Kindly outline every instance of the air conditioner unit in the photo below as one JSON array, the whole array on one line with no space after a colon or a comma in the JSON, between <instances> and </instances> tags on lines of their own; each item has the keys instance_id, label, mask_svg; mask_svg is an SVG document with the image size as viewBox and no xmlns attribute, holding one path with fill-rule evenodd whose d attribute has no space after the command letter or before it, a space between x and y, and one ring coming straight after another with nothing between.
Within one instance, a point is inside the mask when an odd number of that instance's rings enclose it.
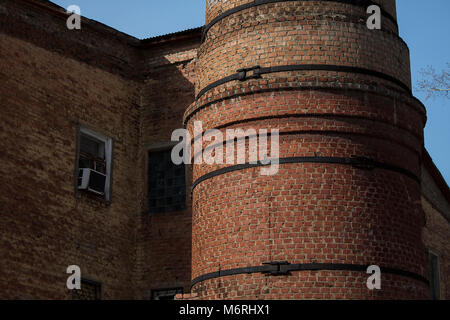
<instances>
[{"instance_id":1,"label":"air conditioner unit","mask_svg":"<svg viewBox=\"0 0 450 320\"><path fill-rule=\"evenodd\" d=\"M98 195L105 195L106 175L89 168L79 168L78 185L78 190L85 190L94 193Z\"/></svg>"}]
</instances>

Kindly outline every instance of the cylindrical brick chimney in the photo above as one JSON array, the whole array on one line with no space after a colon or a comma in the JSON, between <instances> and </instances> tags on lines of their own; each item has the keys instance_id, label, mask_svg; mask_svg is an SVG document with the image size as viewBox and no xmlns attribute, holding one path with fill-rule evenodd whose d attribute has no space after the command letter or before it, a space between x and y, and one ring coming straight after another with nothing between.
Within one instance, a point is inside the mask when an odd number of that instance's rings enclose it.
<instances>
[{"instance_id":1,"label":"cylindrical brick chimney","mask_svg":"<svg viewBox=\"0 0 450 320\"><path fill-rule=\"evenodd\" d=\"M216 128L224 133L228 129L279 129L279 172L272 176L261 175L262 164L245 164L194 164L193 205L192 291L202 299L404 299L427 298L429 290L425 251L421 239L421 231L424 224L420 186L421 167L420 163L426 114L423 105L412 96L408 47L398 35L395 0L284 1L276 0L208 0L204 36L198 54L196 100L185 112L185 123L192 134L195 121L202 121L203 132ZM374 3L381 7L382 30L369 30L367 8ZM381 289L369 290L367 267L374 264L381 268ZM204 141L203 148L212 143Z\"/></svg>"}]
</instances>

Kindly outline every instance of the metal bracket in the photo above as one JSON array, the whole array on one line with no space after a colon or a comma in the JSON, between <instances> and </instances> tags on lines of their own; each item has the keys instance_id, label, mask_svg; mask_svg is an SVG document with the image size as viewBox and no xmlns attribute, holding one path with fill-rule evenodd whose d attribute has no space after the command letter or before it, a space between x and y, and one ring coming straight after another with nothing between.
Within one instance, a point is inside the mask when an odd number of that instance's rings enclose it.
<instances>
[{"instance_id":1,"label":"metal bracket","mask_svg":"<svg viewBox=\"0 0 450 320\"><path fill-rule=\"evenodd\" d=\"M249 79L256 79L261 78L261 68L258 64L258 66L256 66L248 68L242 68L237 70L238 76L237 76L239 81L245 81ZM249 75L248 73L251 71L253 71L253 73Z\"/></svg>"},{"instance_id":2,"label":"metal bracket","mask_svg":"<svg viewBox=\"0 0 450 320\"><path fill-rule=\"evenodd\" d=\"M269 262L263 263L267 270L261 272L264 274L269 274L275 276L290 275L290 271L289 269L290 263L286 261L276 261L272 262Z\"/></svg>"}]
</instances>

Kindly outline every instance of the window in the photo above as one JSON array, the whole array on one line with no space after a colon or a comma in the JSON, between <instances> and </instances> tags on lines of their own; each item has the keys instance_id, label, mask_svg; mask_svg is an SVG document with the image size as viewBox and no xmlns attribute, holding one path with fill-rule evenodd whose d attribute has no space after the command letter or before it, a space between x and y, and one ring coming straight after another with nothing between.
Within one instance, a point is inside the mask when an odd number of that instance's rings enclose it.
<instances>
[{"instance_id":1,"label":"window","mask_svg":"<svg viewBox=\"0 0 450 320\"><path fill-rule=\"evenodd\" d=\"M101 173L106 174L105 142L97 139L94 137L82 133L80 136L80 143L79 166L81 168L90 168Z\"/></svg>"},{"instance_id":2,"label":"window","mask_svg":"<svg viewBox=\"0 0 450 320\"><path fill-rule=\"evenodd\" d=\"M183 294L183 288L176 288L174 289L153 290L152 293L152 300L174 300L176 295L179 294Z\"/></svg>"},{"instance_id":3,"label":"window","mask_svg":"<svg viewBox=\"0 0 450 320\"><path fill-rule=\"evenodd\" d=\"M110 200L111 180L112 156L112 139L86 128L81 127L79 130L78 138L77 171L77 190L82 190L103 198L108 201Z\"/></svg>"},{"instance_id":4,"label":"window","mask_svg":"<svg viewBox=\"0 0 450 320\"><path fill-rule=\"evenodd\" d=\"M439 300L440 298L440 286L439 265L439 259L437 255L431 252L429 253L430 273L430 278L431 298L434 300Z\"/></svg>"},{"instance_id":5,"label":"window","mask_svg":"<svg viewBox=\"0 0 450 320\"><path fill-rule=\"evenodd\" d=\"M72 299L75 300L101 300L101 285L100 283L84 279L82 279L81 282L81 290L73 290L72 293Z\"/></svg>"},{"instance_id":6,"label":"window","mask_svg":"<svg viewBox=\"0 0 450 320\"><path fill-rule=\"evenodd\" d=\"M160 213L181 211L186 209L186 194L185 171L185 165L175 165L171 159L171 149L163 151L151 152L149 154L148 179L149 191L149 213Z\"/></svg>"}]
</instances>

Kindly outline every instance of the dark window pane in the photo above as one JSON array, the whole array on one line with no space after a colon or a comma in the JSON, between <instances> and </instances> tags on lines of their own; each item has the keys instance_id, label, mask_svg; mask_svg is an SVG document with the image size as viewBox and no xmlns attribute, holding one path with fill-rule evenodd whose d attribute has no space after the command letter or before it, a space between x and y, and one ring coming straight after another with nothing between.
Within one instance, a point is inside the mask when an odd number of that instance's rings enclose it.
<instances>
[{"instance_id":1,"label":"dark window pane","mask_svg":"<svg viewBox=\"0 0 450 320\"><path fill-rule=\"evenodd\" d=\"M103 159L105 158L105 146L104 142L95 139L95 138L84 135L81 135L80 144L80 152L92 155L93 157Z\"/></svg>"},{"instance_id":2,"label":"dark window pane","mask_svg":"<svg viewBox=\"0 0 450 320\"><path fill-rule=\"evenodd\" d=\"M81 280L81 290L73 290L72 292L72 296L73 300L100 300L101 298L101 284L96 282L85 280Z\"/></svg>"},{"instance_id":3,"label":"dark window pane","mask_svg":"<svg viewBox=\"0 0 450 320\"><path fill-rule=\"evenodd\" d=\"M106 172L106 163L104 162L96 161L95 164L95 170L97 171L105 174Z\"/></svg>"},{"instance_id":4,"label":"dark window pane","mask_svg":"<svg viewBox=\"0 0 450 320\"><path fill-rule=\"evenodd\" d=\"M171 150L156 152L149 152L148 184L149 192L148 196L149 200L149 212L153 213L172 212L181 211L186 209L186 195L185 172L185 165L174 165L171 159Z\"/></svg>"},{"instance_id":5,"label":"dark window pane","mask_svg":"<svg viewBox=\"0 0 450 320\"><path fill-rule=\"evenodd\" d=\"M83 134L80 137L80 147L79 164L79 168L89 168L104 174L106 174L105 148L105 143L94 138Z\"/></svg>"},{"instance_id":6,"label":"dark window pane","mask_svg":"<svg viewBox=\"0 0 450 320\"><path fill-rule=\"evenodd\" d=\"M435 254L431 253L429 254L430 270L430 280L431 298L434 300L439 300L440 298L440 287L439 266L439 262L438 258Z\"/></svg>"},{"instance_id":7,"label":"dark window pane","mask_svg":"<svg viewBox=\"0 0 450 320\"><path fill-rule=\"evenodd\" d=\"M174 300L176 295L179 294L183 294L183 288L176 288L174 289L154 290L152 292L152 300Z\"/></svg>"},{"instance_id":8,"label":"dark window pane","mask_svg":"<svg viewBox=\"0 0 450 320\"><path fill-rule=\"evenodd\" d=\"M79 168L87 168L94 169L94 161L86 156L87 155L81 154L80 153L79 160Z\"/></svg>"}]
</instances>

